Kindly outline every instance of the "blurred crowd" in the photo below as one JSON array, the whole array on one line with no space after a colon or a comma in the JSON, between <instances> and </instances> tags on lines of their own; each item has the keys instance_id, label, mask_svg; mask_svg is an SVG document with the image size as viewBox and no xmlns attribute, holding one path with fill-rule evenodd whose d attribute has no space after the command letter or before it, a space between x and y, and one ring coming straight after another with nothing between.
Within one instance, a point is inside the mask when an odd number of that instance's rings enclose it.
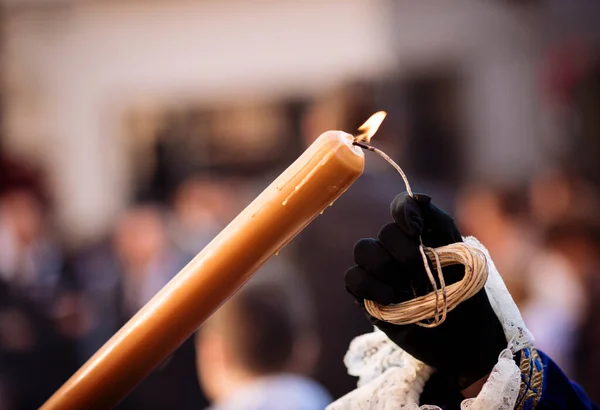
<instances>
[{"instance_id":1,"label":"blurred crowd","mask_svg":"<svg viewBox=\"0 0 600 410\"><path fill-rule=\"evenodd\" d=\"M536 176L525 189L512 189L477 186L464 189L457 199L456 216L463 233L476 236L485 244L535 338L537 347L551 356L570 377L582 384L594 402L600 398L597 393L600 383L598 345L600 341L600 322L598 306L600 271L600 227L597 210L600 205L597 186L591 185L579 176L559 169Z\"/></svg>"},{"instance_id":2,"label":"blurred crowd","mask_svg":"<svg viewBox=\"0 0 600 410\"><path fill-rule=\"evenodd\" d=\"M117 218L111 233L102 241L72 250L66 249L51 221L52 204L43 188L42 174L24 164L3 160L1 173L0 212L0 409L36 409L55 390L189 261L193 255L211 239L229 216L227 203L228 189L212 182L194 178L187 179L178 187L169 203L143 200L134 203ZM184 344L157 373L146 381L122 404L122 408L201 408L205 402L196 382L193 343L189 341Z\"/></svg>"},{"instance_id":3,"label":"blurred crowd","mask_svg":"<svg viewBox=\"0 0 600 410\"><path fill-rule=\"evenodd\" d=\"M267 177L261 180L227 180L191 173L165 190L164 184L146 187L116 219L110 233L96 243L68 247L53 223L54 205L40 169L4 156L0 163L0 409L35 409L48 397L192 258L269 182ZM346 374L343 357L351 338L370 330L370 324L343 288L343 273L352 263L352 246L358 238L377 235L378 228L389 221L388 204L403 188L397 173L369 158L366 172L331 209L313 223L251 282L142 384L118 407L122 409L198 409L213 403L213 409L279 409L294 396L308 408L320 408L332 397L339 397L354 387L356 381ZM537 346L554 358L570 377L582 384L593 400L600 401L600 237L600 228L597 211L600 201L599 185L570 169L558 168L532 176L526 185L517 187L462 183L441 190L432 188L425 192L454 214L464 235L475 235L486 245L536 339ZM341 108L343 115L317 105L306 112L301 126L304 146L326 128L354 129L375 110L372 105L359 103ZM384 127L377 142L395 156L394 135ZM415 186L436 186L434 182L420 181ZM271 407L261 404L266 397Z\"/></svg>"}]
</instances>

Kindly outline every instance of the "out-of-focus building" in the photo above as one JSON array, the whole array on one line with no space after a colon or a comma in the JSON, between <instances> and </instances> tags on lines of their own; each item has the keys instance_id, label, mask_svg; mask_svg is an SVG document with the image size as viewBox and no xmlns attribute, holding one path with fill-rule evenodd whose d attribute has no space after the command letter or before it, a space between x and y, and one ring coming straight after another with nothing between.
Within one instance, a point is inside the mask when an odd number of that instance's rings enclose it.
<instances>
[{"instance_id":1,"label":"out-of-focus building","mask_svg":"<svg viewBox=\"0 0 600 410\"><path fill-rule=\"evenodd\" d=\"M519 179L544 165L545 151L550 149L547 113L542 103L539 78L547 52L565 38L575 38L592 47L600 37L592 16L598 15L596 2L538 1L468 1L457 4L382 0L333 0L318 2L279 1L275 2L215 1L160 1L4 0L3 99L5 113L3 142L7 150L35 157L47 165L54 184L62 226L72 238L97 238L129 199L135 168L144 164L132 161L129 148L134 144L126 130L125 114L134 110L147 114L144 125L151 130L156 113L166 108L194 104L204 106L278 99L309 99L352 79L381 81L386 90L398 83L413 84L417 90L457 83L458 101L435 99L447 110L458 110L464 125L454 144L465 159L464 174L501 180ZM444 135L428 140L428 151L443 146ZM426 135L435 135L435 130L422 130Z\"/></svg>"}]
</instances>

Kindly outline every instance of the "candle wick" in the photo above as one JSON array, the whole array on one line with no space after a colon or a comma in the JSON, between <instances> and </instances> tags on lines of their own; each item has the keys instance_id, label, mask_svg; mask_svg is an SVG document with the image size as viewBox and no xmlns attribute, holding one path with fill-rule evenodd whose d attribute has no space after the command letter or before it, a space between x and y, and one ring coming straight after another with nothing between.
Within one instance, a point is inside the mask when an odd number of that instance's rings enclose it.
<instances>
[{"instance_id":1,"label":"candle wick","mask_svg":"<svg viewBox=\"0 0 600 410\"><path fill-rule=\"evenodd\" d=\"M409 194L409 196L414 198L412 190L410 184L406 175L400 166L384 152L377 148L356 140L352 144L361 148L375 153L381 157L385 160L396 169L401 176L405 184L407 193Z\"/></svg>"}]
</instances>

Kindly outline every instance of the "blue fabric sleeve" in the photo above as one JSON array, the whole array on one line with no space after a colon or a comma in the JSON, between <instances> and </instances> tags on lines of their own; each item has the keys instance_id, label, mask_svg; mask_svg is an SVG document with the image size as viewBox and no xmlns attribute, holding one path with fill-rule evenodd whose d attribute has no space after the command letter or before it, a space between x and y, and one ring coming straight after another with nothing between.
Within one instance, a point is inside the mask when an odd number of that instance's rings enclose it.
<instances>
[{"instance_id":1,"label":"blue fabric sleeve","mask_svg":"<svg viewBox=\"0 0 600 410\"><path fill-rule=\"evenodd\" d=\"M570 380L552 360L542 352L538 351L540 357L543 365L543 386L541 399L536 409L541 410L551 409L555 410L560 409L576 410L591 409L600 409L596 404L592 403L580 386Z\"/></svg>"}]
</instances>

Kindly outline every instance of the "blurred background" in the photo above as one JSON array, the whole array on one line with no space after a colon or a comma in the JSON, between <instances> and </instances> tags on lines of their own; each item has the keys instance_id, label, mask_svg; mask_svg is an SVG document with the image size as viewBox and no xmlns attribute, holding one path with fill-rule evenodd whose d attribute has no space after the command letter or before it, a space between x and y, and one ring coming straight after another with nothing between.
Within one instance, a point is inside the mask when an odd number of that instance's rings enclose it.
<instances>
[{"instance_id":1,"label":"blurred background","mask_svg":"<svg viewBox=\"0 0 600 410\"><path fill-rule=\"evenodd\" d=\"M375 111L386 110L389 115L372 142L402 164L416 191L427 193L442 207L455 215L463 233L476 235L488 248L539 344L596 401L600 400L600 165L600 4L592 0L465 0L460 2L391 0L255 1L229 0L1 0L0 27L0 409L35 409L313 140L328 128L352 132ZM290 307L290 314L256 325L264 335L311 335L309 343L300 336L252 346L252 375L309 376L325 389L307 389L315 398L338 397L352 389L357 381L347 375L342 359L352 337L370 330L367 319L344 290L343 273L352 263L352 245L361 237L374 236L388 219L388 204L404 187L400 178L383 160L367 154L367 172L337 203L281 252L276 269L304 283L304 314ZM224 363L202 363L217 355L195 355L195 346L220 346L214 337L190 339L119 407L125 409L200 408L229 394L215 375L226 372ZM288 366L296 341L305 349L305 366ZM271 312L259 297L241 311ZM283 352L275 361L268 355L278 348ZM241 333L241 340L255 340L256 335ZM312 317L293 327L296 317ZM203 376L196 377L196 360Z\"/></svg>"}]
</instances>

